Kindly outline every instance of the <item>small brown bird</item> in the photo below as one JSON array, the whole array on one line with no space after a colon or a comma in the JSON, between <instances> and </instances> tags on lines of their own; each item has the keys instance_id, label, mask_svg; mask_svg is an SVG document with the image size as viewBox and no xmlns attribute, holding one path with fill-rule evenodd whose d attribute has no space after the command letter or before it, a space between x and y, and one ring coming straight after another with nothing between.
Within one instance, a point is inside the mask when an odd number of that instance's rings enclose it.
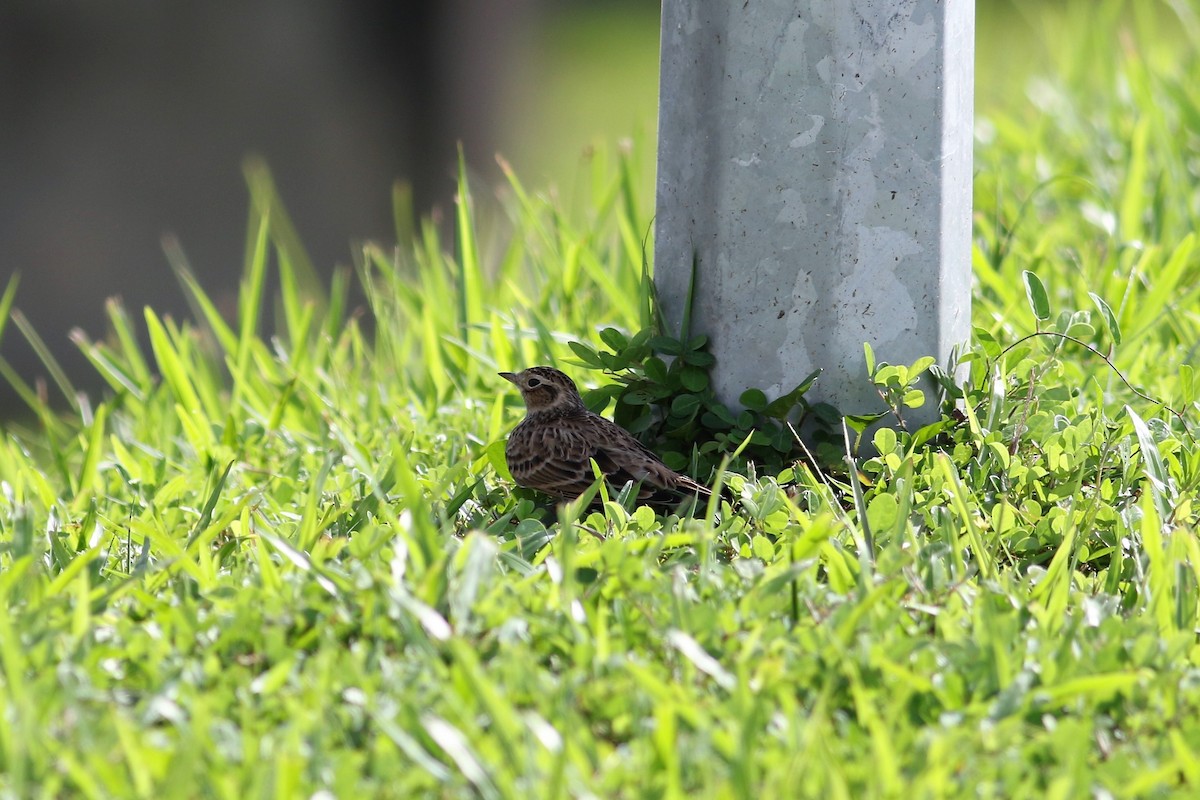
<instances>
[{"instance_id":1,"label":"small brown bird","mask_svg":"<svg viewBox=\"0 0 1200 800\"><path fill-rule=\"evenodd\" d=\"M527 411L525 418L510 434L505 448L506 462L517 484L562 499L574 499L591 486L595 479L589 459L594 460L610 484L618 488L631 481L639 487L638 500L653 503L676 502L690 496L709 497L711 493L707 487L670 469L652 452L615 423L587 409L573 381L559 370L544 366L536 366L517 373L501 372L500 376L515 384L521 392Z\"/></svg>"}]
</instances>

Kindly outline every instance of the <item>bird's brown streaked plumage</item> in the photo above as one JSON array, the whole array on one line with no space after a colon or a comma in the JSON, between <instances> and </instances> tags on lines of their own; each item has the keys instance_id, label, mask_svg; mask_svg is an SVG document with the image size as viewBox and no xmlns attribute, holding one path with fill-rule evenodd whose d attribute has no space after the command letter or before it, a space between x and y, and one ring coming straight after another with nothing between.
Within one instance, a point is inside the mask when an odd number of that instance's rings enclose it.
<instances>
[{"instance_id":1,"label":"bird's brown streaked plumage","mask_svg":"<svg viewBox=\"0 0 1200 800\"><path fill-rule=\"evenodd\" d=\"M506 444L506 461L517 484L562 499L574 499L591 486L595 479L590 462L594 460L611 485L619 487L630 481L639 486L639 500L658 502L668 499L680 500L690 496L708 497L711 493L707 487L669 468L651 451L618 425L586 408L573 381L557 369L540 365L517 373L498 373L517 386L526 404L527 416L511 433Z\"/></svg>"}]
</instances>

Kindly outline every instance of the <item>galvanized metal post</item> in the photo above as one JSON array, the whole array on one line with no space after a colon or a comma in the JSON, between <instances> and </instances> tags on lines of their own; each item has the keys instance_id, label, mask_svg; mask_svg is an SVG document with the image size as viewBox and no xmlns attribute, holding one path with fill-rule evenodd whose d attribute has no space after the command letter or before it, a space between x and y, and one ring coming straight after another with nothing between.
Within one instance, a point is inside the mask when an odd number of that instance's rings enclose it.
<instances>
[{"instance_id":1,"label":"galvanized metal post","mask_svg":"<svg viewBox=\"0 0 1200 800\"><path fill-rule=\"evenodd\" d=\"M879 360L898 365L930 354L944 365L969 334L974 0L663 0L655 264L657 285L668 319L677 324L682 317L694 255L699 261L692 329L709 334L717 361L716 388L728 403L751 385L775 394L786 391L817 367L824 371L810 398L830 402L845 413L866 413L882 407L865 371L863 343L870 342ZM913 421L932 420L935 410L930 402Z\"/></svg>"}]
</instances>

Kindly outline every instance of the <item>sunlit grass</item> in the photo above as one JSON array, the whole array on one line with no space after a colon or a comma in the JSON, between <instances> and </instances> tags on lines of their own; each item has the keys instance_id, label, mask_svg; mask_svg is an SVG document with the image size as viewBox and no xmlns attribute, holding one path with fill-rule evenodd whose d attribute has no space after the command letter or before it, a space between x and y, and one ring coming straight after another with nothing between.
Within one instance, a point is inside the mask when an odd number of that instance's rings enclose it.
<instances>
[{"instance_id":1,"label":"sunlit grass","mask_svg":"<svg viewBox=\"0 0 1200 800\"><path fill-rule=\"evenodd\" d=\"M1057 36L1055 66L1033 85L1038 111L987 108L978 133L973 337L966 401L930 444L914 433L882 431L852 477L801 464L776 474L725 475L738 498L703 518L657 516L647 507L537 509L488 456L520 416L519 400L494 373L538 363L560 364L587 386L607 379L572 364L571 339L601 347L600 329L641 330L654 320L645 264L652 206L625 155L598 153L572 204L530 189L513 174L501 192L502 225L480 232L482 192L462 175L454 233L410 220L397 188L398 248L366 244L329 286L318 283L262 164L246 165L252 205L237 316L224 319L189 268L182 247L168 242L167 258L193 311L186 321L109 301L109 331L74 335L109 391L84 398L50 362L45 383L25 385L0 361L33 416L2 431L0 457L0 793L17 797L480 796L1189 797L1200 783L1196 629L1200 615L1200 545L1195 534L1200 452L1193 437L1199 391L1191 364L1197 341L1200 62L1194 47L1159 26L1192 24L1165 2L1127 28L1113 1L1023 12L1090 19L1087 35ZM0 336L37 337L20 315L15 281L0 294Z\"/></svg>"}]
</instances>

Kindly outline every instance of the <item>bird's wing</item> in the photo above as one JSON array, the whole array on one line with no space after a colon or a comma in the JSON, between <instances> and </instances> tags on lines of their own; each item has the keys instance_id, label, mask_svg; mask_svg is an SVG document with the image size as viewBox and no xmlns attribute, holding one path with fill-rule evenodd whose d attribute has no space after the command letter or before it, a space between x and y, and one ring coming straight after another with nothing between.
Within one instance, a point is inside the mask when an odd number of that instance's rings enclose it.
<instances>
[{"instance_id":1,"label":"bird's wing","mask_svg":"<svg viewBox=\"0 0 1200 800\"><path fill-rule=\"evenodd\" d=\"M588 439L595 443L595 452L591 455L611 482L619 486L629 481L643 484L641 499L645 499L654 493L655 488L684 495L695 494L707 497L711 491L701 484L671 469L627 431L610 421L597 415L590 415L586 420L586 426L589 430Z\"/></svg>"},{"instance_id":2,"label":"bird's wing","mask_svg":"<svg viewBox=\"0 0 1200 800\"><path fill-rule=\"evenodd\" d=\"M562 498L574 498L586 490L595 480L589 460L593 457L594 447L588 439L587 430L576 425L558 423L522 432L523 435L510 437L510 444L507 453L511 473L519 484Z\"/></svg>"}]
</instances>

